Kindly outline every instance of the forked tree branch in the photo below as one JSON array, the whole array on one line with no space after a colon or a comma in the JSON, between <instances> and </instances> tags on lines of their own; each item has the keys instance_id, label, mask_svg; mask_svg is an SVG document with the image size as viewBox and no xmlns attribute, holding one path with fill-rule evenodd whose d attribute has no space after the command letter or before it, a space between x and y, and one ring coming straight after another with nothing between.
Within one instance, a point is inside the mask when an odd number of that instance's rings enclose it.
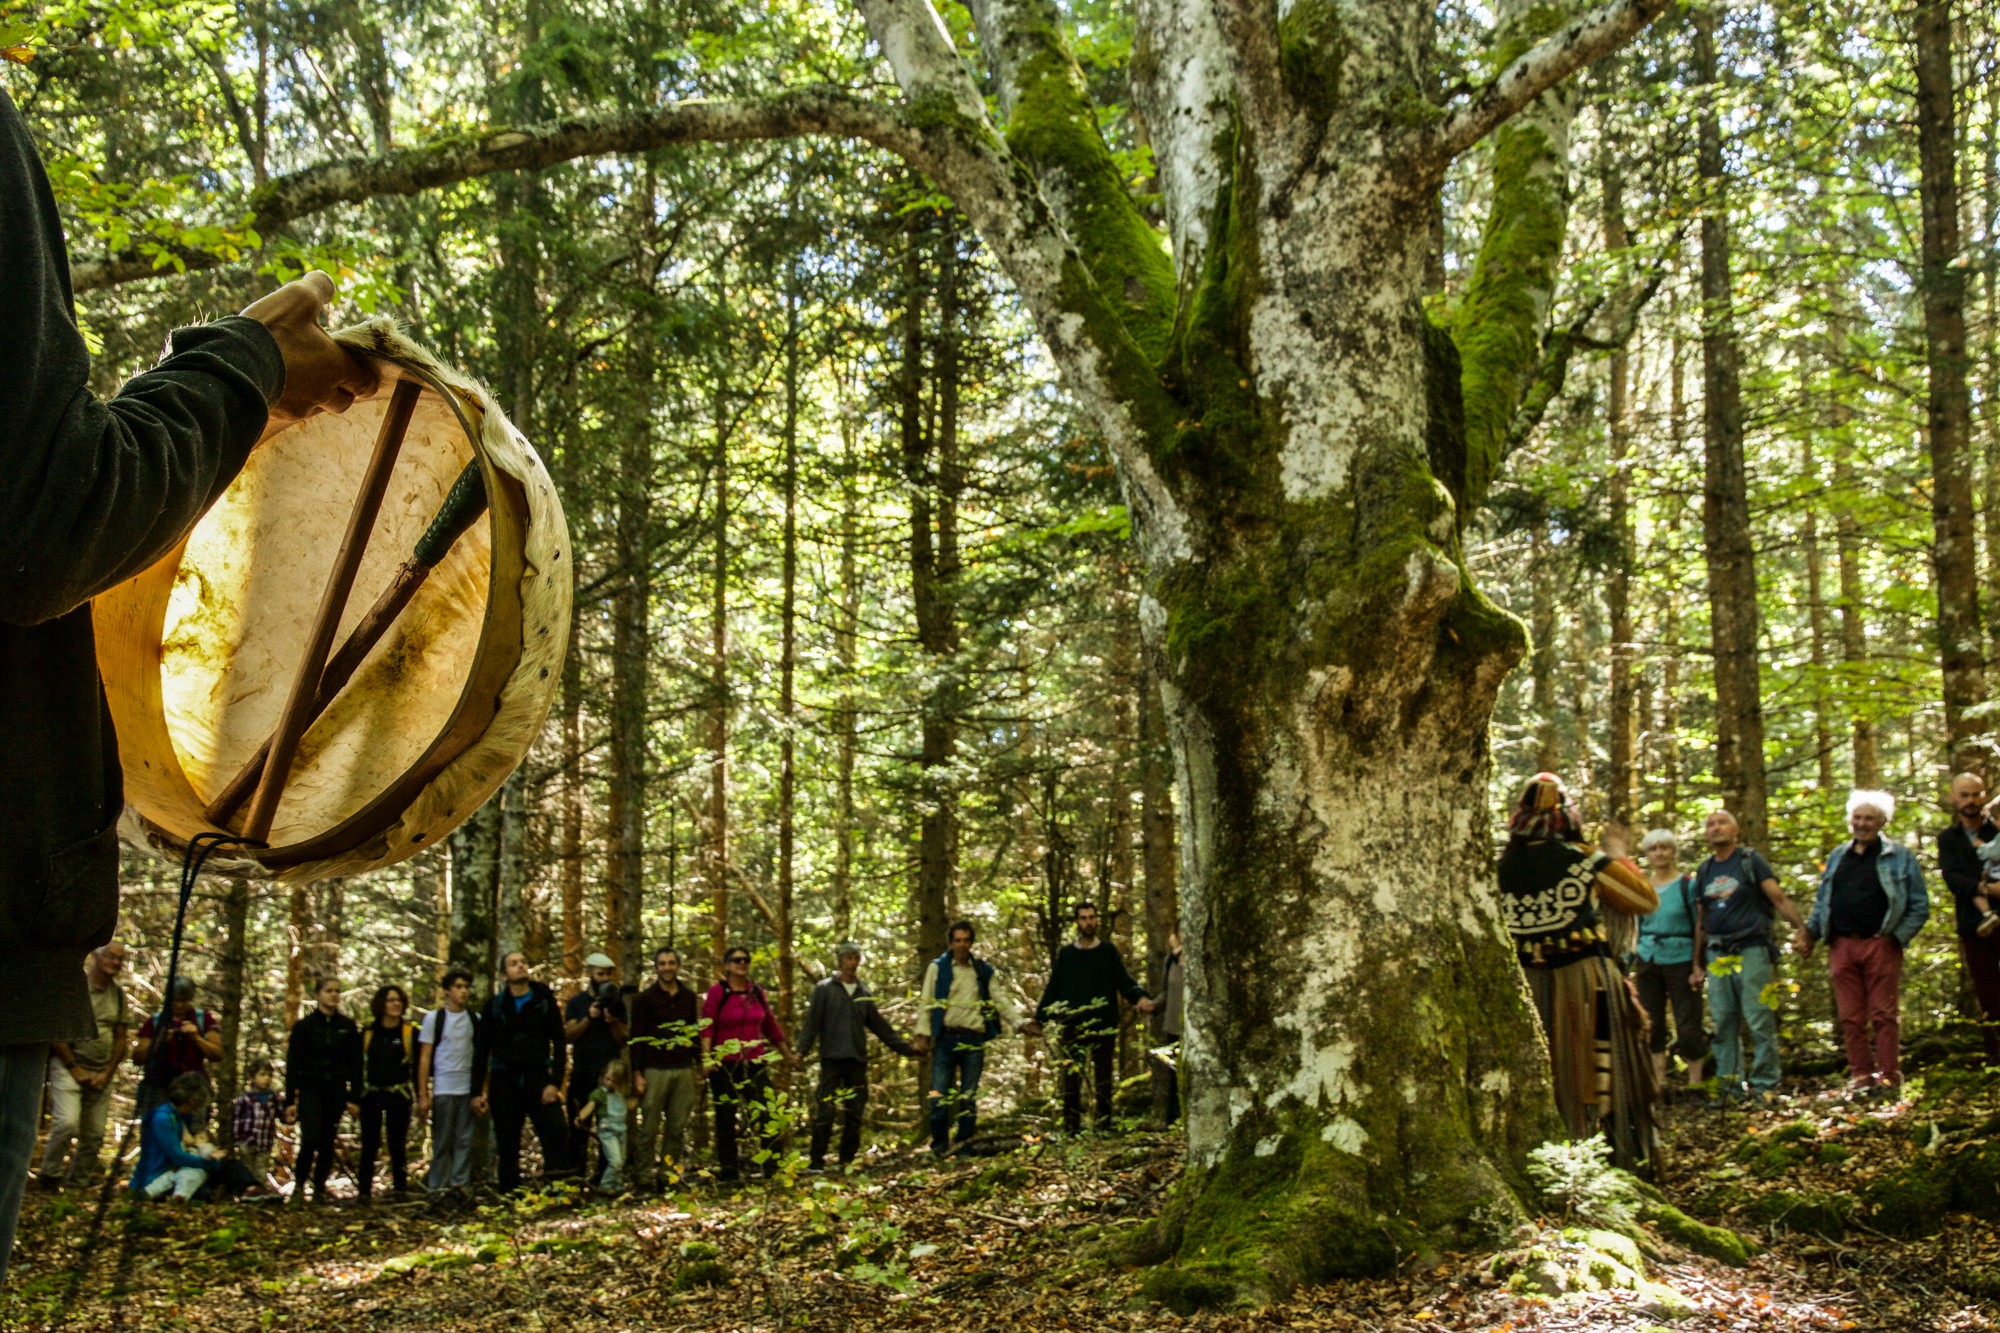
<instances>
[{"instance_id":1,"label":"forked tree branch","mask_svg":"<svg viewBox=\"0 0 2000 1333\"><path fill-rule=\"evenodd\" d=\"M1668 5L1668 0L1613 0L1573 20L1522 54L1467 101L1452 109L1438 126L1432 147L1439 161L1447 161L1465 151L1575 71L1611 53L1658 18Z\"/></svg>"},{"instance_id":2,"label":"forked tree branch","mask_svg":"<svg viewBox=\"0 0 2000 1333\"><path fill-rule=\"evenodd\" d=\"M900 109L829 87L808 87L746 101L683 101L645 111L580 117L548 124L494 130L369 157L321 164L273 180L253 194L249 226L264 234L333 206L385 195L409 195L504 170L537 170L571 160L700 141L738 142L820 134L863 140L895 153L925 170L932 165L927 136L911 125ZM73 262L71 271L73 289L85 292L162 273L155 256L130 251L107 258ZM210 269L231 262L223 256L191 248L174 254L187 269Z\"/></svg>"}]
</instances>

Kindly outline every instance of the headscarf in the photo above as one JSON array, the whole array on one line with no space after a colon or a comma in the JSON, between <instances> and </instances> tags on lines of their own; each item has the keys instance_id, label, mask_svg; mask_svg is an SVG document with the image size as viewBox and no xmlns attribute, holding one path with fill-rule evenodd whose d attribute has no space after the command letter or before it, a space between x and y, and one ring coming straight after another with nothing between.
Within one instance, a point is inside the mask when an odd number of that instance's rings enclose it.
<instances>
[{"instance_id":1,"label":"headscarf","mask_svg":"<svg viewBox=\"0 0 2000 1333\"><path fill-rule=\"evenodd\" d=\"M1542 772L1530 780L1522 791L1509 825L1510 832L1517 838L1575 842L1581 839L1581 822L1576 809L1560 779L1552 773Z\"/></svg>"}]
</instances>

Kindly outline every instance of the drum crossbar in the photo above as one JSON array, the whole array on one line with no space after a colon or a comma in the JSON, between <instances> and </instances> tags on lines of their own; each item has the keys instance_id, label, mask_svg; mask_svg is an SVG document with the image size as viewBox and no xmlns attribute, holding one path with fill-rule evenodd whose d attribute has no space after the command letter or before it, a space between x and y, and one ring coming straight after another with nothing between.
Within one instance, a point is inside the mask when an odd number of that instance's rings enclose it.
<instances>
[{"instance_id":1,"label":"drum crossbar","mask_svg":"<svg viewBox=\"0 0 2000 1333\"><path fill-rule=\"evenodd\" d=\"M478 458L467 463L414 548L411 557L400 566L392 580L326 664L300 729L301 737L326 710L426 582L431 572L487 508L484 478ZM223 826L258 786L277 735L274 731L206 808L207 819Z\"/></svg>"},{"instance_id":2,"label":"drum crossbar","mask_svg":"<svg viewBox=\"0 0 2000 1333\"><path fill-rule=\"evenodd\" d=\"M405 377L396 384L343 539L277 727L242 830L243 837L259 844L267 837L320 684L336 632L347 603L422 388L418 381Z\"/></svg>"}]
</instances>

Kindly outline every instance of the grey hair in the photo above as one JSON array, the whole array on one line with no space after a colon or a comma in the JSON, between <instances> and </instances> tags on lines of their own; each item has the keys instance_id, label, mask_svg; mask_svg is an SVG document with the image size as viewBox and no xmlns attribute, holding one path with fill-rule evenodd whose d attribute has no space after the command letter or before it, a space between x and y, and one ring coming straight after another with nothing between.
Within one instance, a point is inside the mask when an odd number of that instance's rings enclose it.
<instances>
[{"instance_id":1,"label":"grey hair","mask_svg":"<svg viewBox=\"0 0 2000 1333\"><path fill-rule=\"evenodd\" d=\"M843 959L850 956L859 957L863 955L863 951L860 945L849 939L838 944L834 951L836 960Z\"/></svg>"},{"instance_id":2,"label":"grey hair","mask_svg":"<svg viewBox=\"0 0 2000 1333\"><path fill-rule=\"evenodd\" d=\"M1885 825L1893 820L1896 807L1895 797L1888 791L1864 789L1858 789L1851 792L1846 804L1847 815L1851 818L1859 809L1872 808L1880 814Z\"/></svg>"},{"instance_id":3,"label":"grey hair","mask_svg":"<svg viewBox=\"0 0 2000 1333\"><path fill-rule=\"evenodd\" d=\"M185 1000L194 998L196 987L194 979L184 974L178 974L173 979L169 989L170 998L177 1000Z\"/></svg>"},{"instance_id":4,"label":"grey hair","mask_svg":"<svg viewBox=\"0 0 2000 1333\"><path fill-rule=\"evenodd\" d=\"M1679 839L1673 831L1663 828L1655 828L1648 831L1640 841L1640 851L1650 851L1654 846L1664 845L1677 847Z\"/></svg>"}]
</instances>

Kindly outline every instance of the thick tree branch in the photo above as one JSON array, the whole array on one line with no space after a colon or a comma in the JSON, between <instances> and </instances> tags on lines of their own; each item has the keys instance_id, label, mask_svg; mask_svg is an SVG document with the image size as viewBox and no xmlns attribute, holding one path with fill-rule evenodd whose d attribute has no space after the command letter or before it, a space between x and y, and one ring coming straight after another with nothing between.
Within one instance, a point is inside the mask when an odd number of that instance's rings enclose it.
<instances>
[{"instance_id":1,"label":"thick tree branch","mask_svg":"<svg viewBox=\"0 0 2000 1333\"><path fill-rule=\"evenodd\" d=\"M386 195L409 195L500 171L540 169L577 159L700 141L746 141L819 134L864 140L902 156L925 171L936 165L935 139L914 127L900 108L863 99L839 89L812 86L750 101L674 103L646 111L579 117L550 124L492 130L371 157L326 163L280 177L253 193L249 226L264 234L334 206ZM162 267L153 255L130 252L71 264L72 288L83 292L160 274ZM187 269L214 268L229 262L225 257L197 249L174 254Z\"/></svg>"},{"instance_id":2,"label":"thick tree branch","mask_svg":"<svg viewBox=\"0 0 2000 1333\"><path fill-rule=\"evenodd\" d=\"M1007 147L1033 172L1060 224L1075 243L1100 290L1141 347L1155 356L1164 348L1174 317L1174 271L1159 233L1136 206L1104 139L1081 73L1064 36L1062 15L1053 0L970 0L981 45L994 67L1005 123Z\"/></svg>"},{"instance_id":3,"label":"thick tree branch","mask_svg":"<svg viewBox=\"0 0 2000 1333\"><path fill-rule=\"evenodd\" d=\"M1493 80L1449 112L1436 131L1432 144L1437 161L1447 161L1468 149L1572 73L1610 53L1651 24L1667 8L1668 0L1613 0L1568 23L1512 61Z\"/></svg>"}]
</instances>

